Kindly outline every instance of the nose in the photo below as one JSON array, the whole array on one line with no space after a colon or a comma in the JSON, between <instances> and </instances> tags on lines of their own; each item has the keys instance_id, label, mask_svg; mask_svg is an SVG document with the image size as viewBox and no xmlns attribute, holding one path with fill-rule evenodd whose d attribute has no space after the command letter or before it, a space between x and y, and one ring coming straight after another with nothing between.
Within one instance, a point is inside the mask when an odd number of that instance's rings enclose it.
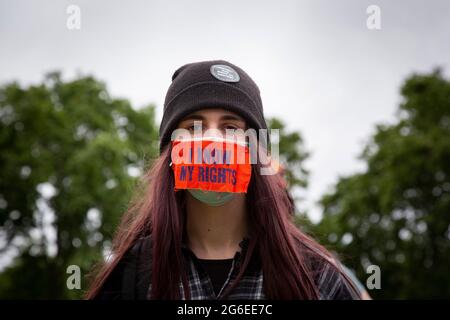
<instances>
[{"instance_id":1,"label":"nose","mask_svg":"<svg viewBox=\"0 0 450 320\"><path fill-rule=\"evenodd\" d=\"M203 131L203 136L206 137L212 137L223 138L225 134L225 132L222 132L220 129L219 122L217 121L211 120L213 121L208 121L204 124Z\"/></svg>"}]
</instances>

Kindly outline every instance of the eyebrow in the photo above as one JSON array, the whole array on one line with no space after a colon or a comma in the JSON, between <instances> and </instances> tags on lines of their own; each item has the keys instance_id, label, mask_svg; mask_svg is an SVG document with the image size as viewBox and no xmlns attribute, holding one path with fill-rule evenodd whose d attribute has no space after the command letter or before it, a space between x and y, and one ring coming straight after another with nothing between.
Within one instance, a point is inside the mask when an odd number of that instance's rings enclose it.
<instances>
[{"instance_id":1,"label":"eyebrow","mask_svg":"<svg viewBox=\"0 0 450 320\"><path fill-rule=\"evenodd\" d=\"M183 119L182 121L193 120L202 120L202 122L206 118L201 115L195 114L191 114L193 115L190 115Z\"/></svg>"},{"instance_id":2,"label":"eyebrow","mask_svg":"<svg viewBox=\"0 0 450 320\"><path fill-rule=\"evenodd\" d=\"M240 117L230 114L228 114L223 116L222 115L221 120L233 120L245 122L245 120Z\"/></svg>"},{"instance_id":3,"label":"eyebrow","mask_svg":"<svg viewBox=\"0 0 450 320\"><path fill-rule=\"evenodd\" d=\"M220 119L221 121L232 120L245 122L246 121L242 118L241 117L230 114L227 114L220 117ZM195 120L200 120L204 121L205 119L205 117L201 115L197 114L192 114L183 119L182 121Z\"/></svg>"}]
</instances>

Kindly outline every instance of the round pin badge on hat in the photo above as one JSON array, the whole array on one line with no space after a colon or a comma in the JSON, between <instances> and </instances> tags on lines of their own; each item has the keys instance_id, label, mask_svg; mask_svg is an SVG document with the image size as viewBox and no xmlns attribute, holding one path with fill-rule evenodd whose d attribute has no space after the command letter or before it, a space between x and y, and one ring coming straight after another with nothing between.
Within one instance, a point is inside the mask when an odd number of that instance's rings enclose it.
<instances>
[{"instance_id":1,"label":"round pin badge on hat","mask_svg":"<svg viewBox=\"0 0 450 320\"><path fill-rule=\"evenodd\" d=\"M216 64L217 65L213 65L210 67L210 71L213 76L219 80L226 82L238 82L240 79L239 74L231 67L226 65L222 65Z\"/></svg>"}]
</instances>

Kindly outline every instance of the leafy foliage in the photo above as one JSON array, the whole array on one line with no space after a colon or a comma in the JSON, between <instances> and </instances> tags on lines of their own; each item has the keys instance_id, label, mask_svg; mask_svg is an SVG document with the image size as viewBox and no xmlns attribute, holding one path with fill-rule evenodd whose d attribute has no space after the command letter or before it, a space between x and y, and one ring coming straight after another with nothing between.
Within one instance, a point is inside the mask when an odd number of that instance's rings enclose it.
<instances>
[{"instance_id":1,"label":"leafy foliage","mask_svg":"<svg viewBox=\"0 0 450 320\"><path fill-rule=\"evenodd\" d=\"M326 243L342 255L349 266L353 266L361 280L367 278L366 267L372 264L378 265L381 269L382 289L370 291L371 296L386 298L437 298L450 297L449 275L450 257L450 83L438 70L428 75L414 75L407 79L401 90L403 101L399 107L397 123L390 125L379 125L371 141L364 149L361 158L367 165L365 172L339 178L333 192L324 196L321 201L324 209L324 219L312 229Z\"/></svg>"},{"instance_id":2,"label":"leafy foliage","mask_svg":"<svg viewBox=\"0 0 450 320\"><path fill-rule=\"evenodd\" d=\"M91 266L92 262L100 259L103 250L107 249L113 232L121 215L124 211L139 171L143 169L146 159L156 155L158 138L154 117L154 107L150 106L137 110L133 109L127 100L110 98L104 84L88 76L78 78L72 81L63 82L59 73L51 73L46 76L42 84L25 88L16 83L4 85L0 89L0 223L1 248L2 255L18 255L13 263L0 276L0 296L11 298L29 298L33 297L50 298L79 297L80 291L66 289L66 267L72 264L79 265L85 274Z\"/></svg>"}]
</instances>

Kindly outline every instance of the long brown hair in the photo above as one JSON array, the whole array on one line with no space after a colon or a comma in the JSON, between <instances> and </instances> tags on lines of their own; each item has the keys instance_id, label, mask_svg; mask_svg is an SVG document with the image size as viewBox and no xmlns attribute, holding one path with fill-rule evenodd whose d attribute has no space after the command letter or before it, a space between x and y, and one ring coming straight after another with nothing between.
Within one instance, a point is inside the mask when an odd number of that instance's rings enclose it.
<instances>
[{"instance_id":1,"label":"long brown hair","mask_svg":"<svg viewBox=\"0 0 450 320\"><path fill-rule=\"evenodd\" d=\"M314 280L320 270L312 262L329 263L342 273L341 269L327 250L303 232L294 224L292 199L284 186L283 178L279 175L260 175L261 164L252 164L252 176L246 197L249 228L251 235L246 255L239 273L236 278L223 294L224 299L242 277L253 253L259 255L264 276L264 293L268 299L319 299L319 289ZM183 283L184 295L188 300L190 296L188 287L186 270L183 266L183 260L181 248L185 222L185 195L183 191L175 192L173 172L169 165L171 158L170 147L166 147L143 177L142 182L136 194L123 218L114 238L112 248L113 256L100 270L92 282L86 297L90 299L95 298L112 272L124 255L139 238L149 235L152 237L152 256L159 259L152 259L152 282L151 299L180 299L179 285L180 279Z\"/></svg>"}]
</instances>

